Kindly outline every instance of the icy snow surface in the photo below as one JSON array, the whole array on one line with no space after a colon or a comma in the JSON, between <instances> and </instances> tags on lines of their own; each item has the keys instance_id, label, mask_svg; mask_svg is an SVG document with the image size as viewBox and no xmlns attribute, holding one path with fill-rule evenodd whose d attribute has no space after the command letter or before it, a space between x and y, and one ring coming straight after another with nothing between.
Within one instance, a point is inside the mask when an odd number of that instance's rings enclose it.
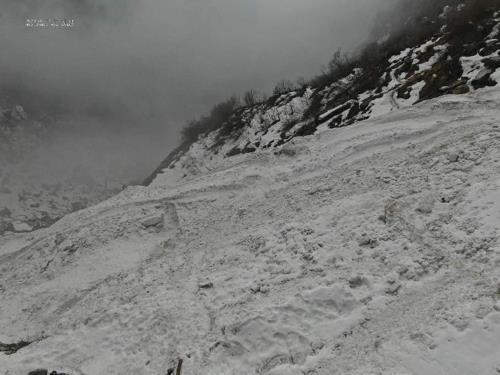
<instances>
[{"instance_id":1,"label":"icy snow surface","mask_svg":"<svg viewBox=\"0 0 500 375\"><path fill-rule=\"evenodd\" d=\"M500 193L500 89L490 88L461 96L447 96L394 111L357 124L294 140L286 146L287 152L264 151L222 159L190 178L168 181L168 173L159 176L151 187L133 187L98 205L69 215L46 230L0 237L0 343L14 343L23 340L33 342L10 356L0 352L0 374L17 375L39 368L91 375L134 374L166 374L182 359L182 374L307 374L494 375L500 371Z\"/></svg>"}]
</instances>

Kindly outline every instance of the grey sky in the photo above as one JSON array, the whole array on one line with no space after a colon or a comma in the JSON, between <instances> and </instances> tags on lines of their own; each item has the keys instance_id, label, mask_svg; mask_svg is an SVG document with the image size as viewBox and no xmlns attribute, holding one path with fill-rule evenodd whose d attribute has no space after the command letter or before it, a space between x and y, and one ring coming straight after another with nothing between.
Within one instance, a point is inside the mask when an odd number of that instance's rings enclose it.
<instances>
[{"instance_id":1,"label":"grey sky","mask_svg":"<svg viewBox=\"0 0 500 375\"><path fill-rule=\"evenodd\" d=\"M367 39L377 9L383 0L104 0L0 0L0 48L0 84L18 88L63 109L77 110L85 114L108 114L98 121L109 129L121 125L121 131L134 134L143 133L145 143L155 139L148 149L150 160L161 158L177 141L178 131L184 122L202 114L218 101L251 88L269 93L278 80L314 76L339 46L349 51ZM75 18L77 27L71 30L26 30L23 25L25 17L61 17Z\"/></svg>"}]
</instances>

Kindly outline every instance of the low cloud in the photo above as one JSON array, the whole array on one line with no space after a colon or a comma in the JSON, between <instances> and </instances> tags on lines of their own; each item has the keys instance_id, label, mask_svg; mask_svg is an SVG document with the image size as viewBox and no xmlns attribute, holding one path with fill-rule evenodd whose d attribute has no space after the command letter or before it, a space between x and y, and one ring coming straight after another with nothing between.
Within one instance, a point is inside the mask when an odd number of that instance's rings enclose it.
<instances>
[{"instance_id":1,"label":"low cloud","mask_svg":"<svg viewBox=\"0 0 500 375\"><path fill-rule=\"evenodd\" d=\"M119 0L1 0L0 21L0 90L25 105L32 113L54 112L78 117L81 124L87 117L97 137L101 128L116 136L116 150L123 149L119 136L137 139L138 154L142 156L141 166L146 174L178 141L179 130L186 121L202 114L218 101L251 88L268 93L279 79L309 78L318 72L337 47L350 51L367 39L383 0ZM40 28L25 28L26 18L66 18L75 20L75 27L70 29ZM122 150L123 158L127 157L127 150ZM79 134L75 134L73 141L78 141ZM100 151L105 158L106 149Z\"/></svg>"}]
</instances>

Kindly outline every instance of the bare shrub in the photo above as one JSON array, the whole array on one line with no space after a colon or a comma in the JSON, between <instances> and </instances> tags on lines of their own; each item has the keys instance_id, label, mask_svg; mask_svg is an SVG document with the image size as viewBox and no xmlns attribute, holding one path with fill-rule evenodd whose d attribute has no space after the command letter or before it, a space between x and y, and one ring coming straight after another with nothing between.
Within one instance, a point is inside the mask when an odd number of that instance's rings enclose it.
<instances>
[{"instance_id":1,"label":"bare shrub","mask_svg":"<svg viewBox=\"0 0 500 375\"><path fill-rule=\"evenodd\" d=\"M231 98L214 106L208 115L200 118L200 119L190 121L182 131L182 137L185 142L193 142L197 140L199 136L205 134L218 128L230 119L236 109L240 104L238 97L232 96Z\"/></svg>"},{"instance_id":2,"label":"bare shrub","mask_svg":"<svg viewBox=\"0 0 500 375\"><path fill-rule=\"evenodd\" d=\"M333 55L328 65L329 73L336 76L344 77L351 73L355 66L355 62L345 53L339 48Z\"/></svg>"},{"instance_id":3,"label":"bare shrub","mask_svg":"<svg viewBox=\"0 0 500 375\"><path fill-rule=\"evenodd\" d=\"M454 8L449 12L447 14L447 31L449 32L457 38L463 38L467 39L467 34L473 34L479 31L477 26L484 17L500 7L497 0L468 0L460 6Z\"/></svg>"},{"instance_id":4,"label":"bare shrub","mask_svg":"<svg viewBox=\"0 0 500 375\"><path fill-rule=\"evenodd\" d=\"M261 99L260 99L258 94L257 92L253 90L249 90L243 94L243 101L244 105L248 107L253 106L259 103Z\"/></svg>"},{"instance_id":5,"label":"bare shrub","mask_svg":"<svg viewBox=\"0 0 500 375\"><path fill-rule=\"evenodd\" d=\"M276 85L273 91L273 95L281 95L295 90L296 88L295 84L292 81L288 80L280 80Z\"/></svg>"},{"instance_id":6,"label":"bare shrub","mask_svg":"<svg viewBox=\"0 0 500 375\"><path fill-rule=\"evenodd\" d=\"M336 81L349 75L356 66L357 61L345 53L339 48L333 55L326 68L323 68L322 72L318 75L312 78L307 84L313 87L322 88Z\"/></svg>"}]
</instances>

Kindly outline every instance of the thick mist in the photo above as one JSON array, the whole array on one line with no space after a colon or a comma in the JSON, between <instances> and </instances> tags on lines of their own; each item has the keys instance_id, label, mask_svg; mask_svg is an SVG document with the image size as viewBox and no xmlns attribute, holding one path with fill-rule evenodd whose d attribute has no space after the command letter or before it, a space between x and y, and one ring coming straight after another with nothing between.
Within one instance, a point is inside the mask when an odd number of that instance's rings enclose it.
<instances>
[{"instance_id":1,"label":"thick mist","mask_svg":"<svg viewBox=\"0 0 500 375\"><path fill-rule=\"evenodd\" d=\"M218 101L250 89L269 93L279 79L308 78L319 72L337 47L351 52L368 38L381 5L388 6L385 0L73 0L0 0L0 92L12 101L24 105L31 116L58 114L74 122L56 142L64 147L67 163L72 163L71 145L96 137L95 147L89 155L89 165L98 160L124 170L132 179L146 176L179 140L179 131L185 122L202 114ZM76 26L67 29L49 28L26 28L25 21L29 18L73 18ZM96 141L105 136L108 142Z\"/></svg>"}]
</instances>

